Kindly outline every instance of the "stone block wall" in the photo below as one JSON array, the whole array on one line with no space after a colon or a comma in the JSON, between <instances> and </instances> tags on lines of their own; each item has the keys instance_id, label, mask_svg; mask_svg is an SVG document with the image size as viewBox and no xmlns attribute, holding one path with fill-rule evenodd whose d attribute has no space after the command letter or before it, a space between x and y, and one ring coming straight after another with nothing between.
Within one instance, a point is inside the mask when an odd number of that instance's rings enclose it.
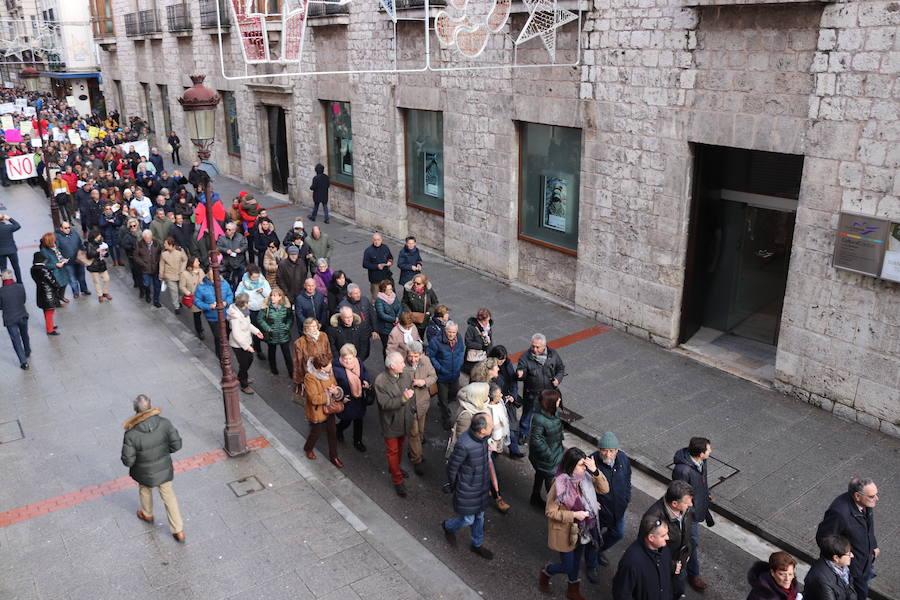
<instances>
[{"instance_id":1,"label":"stone block wall","mask_svg":"<svg viewBox=\"0 0 900 600\"><path fill-rule=\"evenodd\" d=\"M354 144L354 189L332 186L331 209L399 238L413 232L422 243L483 271L547 291L626 331L670 348L679 336L694 165L692 143L804 155L805 161L776 366L776 385L818 406L894 434L900 422L900 293L897 285L836 270L829 265L838 211L849 210L900 220L900 150L899 13L897 2L844 0L828 3L755 0L593 0L581 14L581 56L567 56L579 32L573 24L558 30L561 55L580 64L568 67L314 76L236 81L222 78L216 36L196 26L192 36L135 42L124 36L123 14L131 10L128 0L116 1L117 51L102 53L106 99L116 98L112 80L122 80L126 115L143 113L142 82L168 84L174 128L183 132L183 114L175 99L190 84L189 73L206 72L209 87L236 92L242 152L239 160L226 156L221 114L213 159L227 173L266 189L269 179L268 134L264 107L278 104L288 109L290 198L308 205L313 164L327 162L323 100L350 101ZM518 239L519 190L519 121L582 129L579 243L576 257ZM304 70L421 68L422 24L403 21L395 27L375 3L352 2L347 23L311 20L305 44ZM443 217L406 206L403 109L441 110L444 118L445 208ZM509 37L495 35L480 61L539 63L548 57L538 38L515 50ZM236 30L223 37L226 71L235 74L244 72ZM434 67L462 66L457 54L434 45ZM514 13L505 33L514 39L527 15ZM249 73L280 73L283 66L249 67ZM156 123L162 124L160 101L155 95ZM192 2L193 20L199 24L199 7Z\"/></svg>"}]
</instances>

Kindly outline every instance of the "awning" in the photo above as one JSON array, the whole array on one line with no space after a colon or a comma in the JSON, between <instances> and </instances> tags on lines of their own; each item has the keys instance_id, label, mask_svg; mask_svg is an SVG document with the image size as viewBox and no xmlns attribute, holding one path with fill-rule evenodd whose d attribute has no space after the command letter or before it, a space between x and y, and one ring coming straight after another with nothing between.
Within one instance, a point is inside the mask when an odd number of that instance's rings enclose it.
<instances>
[{"instance_id":1,"label":"awning","mask_svg":"<svg viewBox=\"0 0 900 600\"><path fill-rule=\"evenodd\" d=\"M71 79L94 78L98 79L99 83L103 83L101 72L85 72L81 73L63 72L46 72L41 72L41 76L57 79Z\"/></svg>"}]
</instances>

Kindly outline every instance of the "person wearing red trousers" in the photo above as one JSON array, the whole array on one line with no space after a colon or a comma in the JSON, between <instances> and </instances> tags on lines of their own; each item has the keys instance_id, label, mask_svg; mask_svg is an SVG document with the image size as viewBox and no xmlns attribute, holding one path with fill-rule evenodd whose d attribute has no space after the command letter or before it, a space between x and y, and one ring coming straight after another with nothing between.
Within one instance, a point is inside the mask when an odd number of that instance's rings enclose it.
<instances>
[{"instance_id":1,"label":"person wearing red trousers","mask_svg":"<svg viewBox=\"0 0 900 600\"><path fill-rule=\"evenodd\" d=\"M54 312L61 304L59 289L53 276L46 264L46 256L41 252L35 252L33 259L33 265L31 269L31 275L36 285L36 303L44 312L47 335L55 336L59 334L53 320Z\"/></svg>"},{"instance_id":2,"label":"person wearing red trousers","mask_svg":"<svg viewBox=\"0 0 900 600\"><path fill-rule=\"evenodd\" d=\"M404 442L412 428L415 417L413 410L414 403L410 402L414 395L410 373L405 368L404 356L396 351L387 354L385 361L386 370L377 376L375 382L375 390L391 479L398 497L406 497L407 491L403 482L406 475L400 466Z\"/></svg>"}]
</instances>

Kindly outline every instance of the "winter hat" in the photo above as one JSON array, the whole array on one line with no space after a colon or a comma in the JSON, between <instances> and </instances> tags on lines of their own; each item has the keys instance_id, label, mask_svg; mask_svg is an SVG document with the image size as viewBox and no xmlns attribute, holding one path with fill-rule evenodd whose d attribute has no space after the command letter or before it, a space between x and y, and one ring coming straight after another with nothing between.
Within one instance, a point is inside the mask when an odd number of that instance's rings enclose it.
<instances>
[{"instance_id":1,"label":"winter hat","mask_svg":"<svg viewBox=\"0 0 900 600\"><path fill-rule=\"evenodd\" d=\"M299 255L300 251L298 247L294 245L289 245L286 251L288 255Z\"/></svg>"},{"instance_id":2,"label":"winter hat","mask_svg":"<svg viewBox=\"0 0 900 600\"><path fill-rule=\"evenodd\" d=\"M297 220L293 223L292 228L296 229L297 228L304 228L304 224L303 224L302 220Z\"/></svg>"},{"instance_id":3,"label":"winter hat","mask_svg":"<svg viewBox=\"0 0 900 600\"><path fill-rule=\"evenodd\" d=\"M619 441L615 434L609 431L607 431L602 435L597 444L598 449L619 449Z\"/></svg>"},{"instance_id":4,"label":"winter hat","mask_svg":"<svg viewBox=\"0 0 900 600\"><path fill-rule=\"evenodd\" d=\"M242 190L239 194L239 198L243 199L244 197L248 195L248 193L246 190Z\"/></svg>"}]
</instances>

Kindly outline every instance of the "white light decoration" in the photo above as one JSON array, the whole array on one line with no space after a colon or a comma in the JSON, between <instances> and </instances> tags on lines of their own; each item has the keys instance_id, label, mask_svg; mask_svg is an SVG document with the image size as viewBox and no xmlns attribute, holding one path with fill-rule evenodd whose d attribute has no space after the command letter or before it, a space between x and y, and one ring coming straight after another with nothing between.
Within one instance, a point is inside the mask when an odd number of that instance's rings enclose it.
<instances>
[{"instance_id":1,"label":"white light decoration","mask_svg":"<svg viewBox=\"0 0 900 600\"><path fill-rule=\"evenodd\" d=\"M508 21L511 7L511 0L493 0L493 6L486 16L476 21L469 17L465 12L469 4L469 0L450 0L450 7L463 15L455 19L448 10L441 10L435 15L434 27L437 38L443 46L448 48L455 47L463 56L474 58L482 54L487 44L489 35L498 32L504 28Z\"/></svg>"},{"instance_id":2,"label":"white light decoration","mask_svg":"<svg viewBox=\"0 0 900 600\"><path fill-rule=\"evenodd\" d=\"M578 15L570 11L558 8L557 0L523 0L529 10L530 16L515 42L517 46L536 37L540 37L553 62L555 60L557 29L568 23L578 19Z\"/></svg>"}]
</instances>

